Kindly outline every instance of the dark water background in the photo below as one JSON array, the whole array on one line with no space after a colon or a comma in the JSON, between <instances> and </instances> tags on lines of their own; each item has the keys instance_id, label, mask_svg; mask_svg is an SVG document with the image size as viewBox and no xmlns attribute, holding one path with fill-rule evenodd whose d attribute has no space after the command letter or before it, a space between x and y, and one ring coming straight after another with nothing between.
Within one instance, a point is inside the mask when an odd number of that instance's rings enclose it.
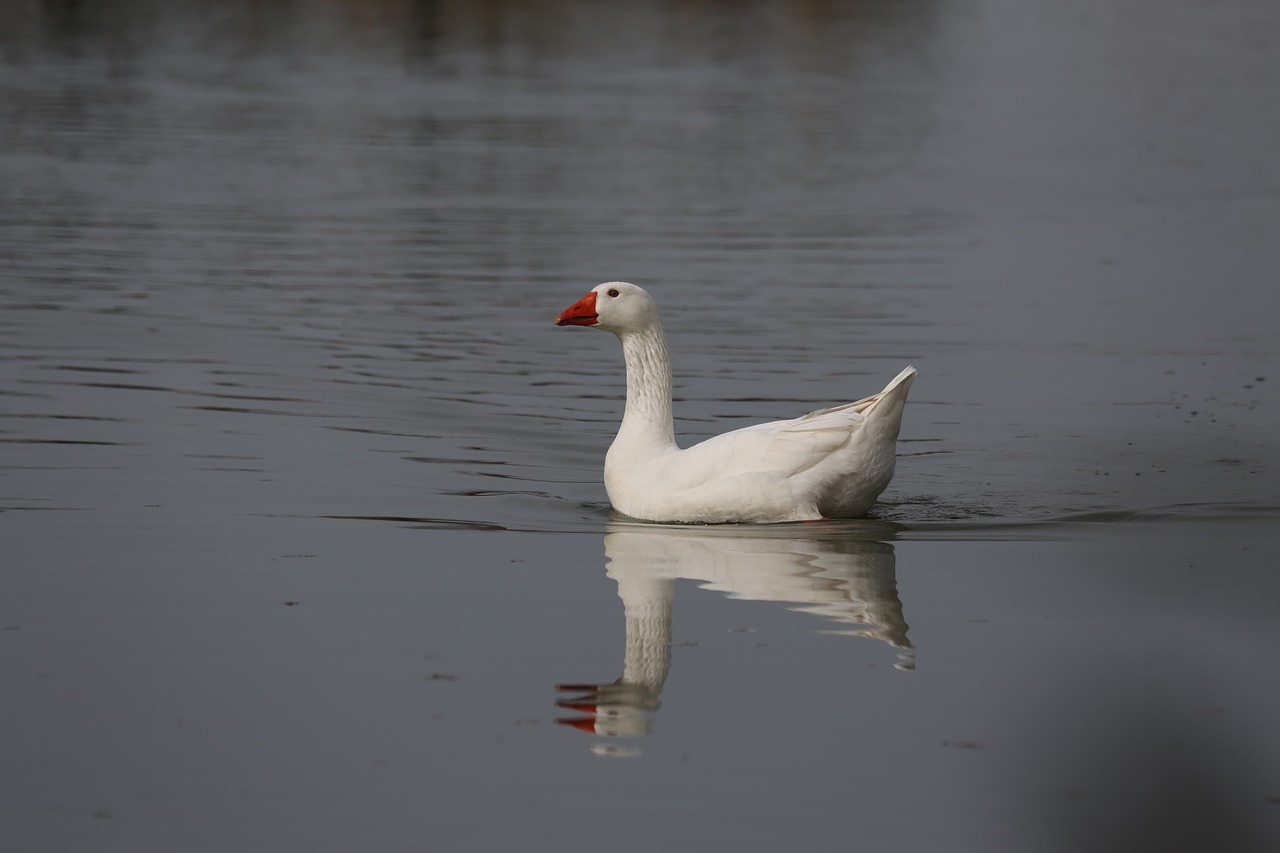
<instances>
[{"instance_id":1,"label":"dark water background","mask_svg":"<svg viewBox=\"0 0 1280 853\"><path fill-rule=\"evenodd\" d=\"M561 850L566 849L1267 850L1280 839L1280 497L1280 287L1280 8L1268 2L637 2L117 2L0 4L0 828L11 850ZM620 411L621 360L612 336L552 327L553 314L608 278L644 284L662 307L675 360L678 430L686 439L867 395L911 362L920 369L904 427L898 476L870 521L723 529L635 526L610 517L598 471Z\"/></svg>"}]
</instances>

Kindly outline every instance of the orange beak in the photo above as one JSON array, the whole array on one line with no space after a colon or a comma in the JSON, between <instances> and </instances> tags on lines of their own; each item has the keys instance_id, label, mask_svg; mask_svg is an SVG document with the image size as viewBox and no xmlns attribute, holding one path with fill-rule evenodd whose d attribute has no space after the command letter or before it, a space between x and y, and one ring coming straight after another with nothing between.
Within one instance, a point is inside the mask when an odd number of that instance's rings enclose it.
<instances>
[{"instance_id":1,"label":"orange beak","mask_svg":"<svg viewBox=\"0 0 1280 853\"><path fill-rule=\"evenodd\" d=\"M585 718L559 718L554 721L558 724L570 726L586 732L590 734L594 734L596 729L596 721L592 716Z\"/></svg>"},{"instance_id":2,"label":"orange beak","mask_svg":"<svg viewBox=\"0 0 1280 853\"><path fill-rule=\"evenodd\" d=\"M577 302L557 315L555 322L557 326L573 325L586 326L595 325L598 321L596 306L596 294L593 290Z\"/></svg>"}]
</instances>

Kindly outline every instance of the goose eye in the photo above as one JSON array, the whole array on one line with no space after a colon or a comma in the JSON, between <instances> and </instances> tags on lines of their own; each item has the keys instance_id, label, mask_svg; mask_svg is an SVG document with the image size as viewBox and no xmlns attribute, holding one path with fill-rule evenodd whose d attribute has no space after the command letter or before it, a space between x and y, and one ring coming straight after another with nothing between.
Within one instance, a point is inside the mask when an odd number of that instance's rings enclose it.
<instances>
[{"instance_id":1,"label":"goose eye","mask_svg":"<svg viewBox=\"0 0 1280 853\"><path fill-rule=\"evenodd\" d=\"M621 295L617 289L610 289L608 292L608 296L615 298Z\"/></svg>"}]
</instances>

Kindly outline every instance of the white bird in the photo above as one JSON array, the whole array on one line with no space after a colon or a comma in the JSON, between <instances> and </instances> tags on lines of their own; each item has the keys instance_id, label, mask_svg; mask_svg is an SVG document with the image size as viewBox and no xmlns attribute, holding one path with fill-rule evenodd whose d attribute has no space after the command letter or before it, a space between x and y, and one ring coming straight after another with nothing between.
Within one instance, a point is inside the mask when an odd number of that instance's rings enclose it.
<instances>
[{"instance_id":1,"label":"white bird","mask_svg":"<svg viewBox=\"0 0 1280 853\"><path fill-rule=\"evenodd\" d=\"M597 286L555 318L556 325L592 326L615 333L623 344L627 389L623 420L605 459L604 474L606 490L615 510L644 521L692 523L765 523L863 516L892 479L895 466L895 449L907 394L917 372L908 366L881 392L858 401L816 411L791 420L769 422L728 432L681 450L674 436L671 369L665 338L653 300L643 288L626 282L607 282Z\"/></svg>"}]
</instances>

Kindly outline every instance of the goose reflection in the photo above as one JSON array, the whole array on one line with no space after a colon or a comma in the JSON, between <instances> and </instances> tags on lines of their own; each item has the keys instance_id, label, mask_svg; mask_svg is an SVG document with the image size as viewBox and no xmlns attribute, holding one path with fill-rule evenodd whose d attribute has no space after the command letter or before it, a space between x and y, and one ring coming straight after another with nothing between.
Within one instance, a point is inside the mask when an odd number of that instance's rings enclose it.
<instances>
[{"instance_id":1,"label":"goose reflection","mask_svg":"<svg viewBox=\"0 0 1280 853\"><path fill-rule=\"evenodd\" d=\"M896 587L894 548L885 540L894 530L887 525L866 523L856 526L834 523L805 526L802 533L793 525L743 528L658 526L617 522L610 525L604 539L608 575L618 584L618 593L624 604L626 639L622 676L610 684L572 683L557 685L557 690L572 694L556 704L579 715L556 722L603 736L632 737L648 734L671 663L672 601L676 579L700 580L702 587L738 599L779 602L820 618L829 625L822 632L878 639L900 649L912 648ZM903 653L897 668L913 669L911 654ZM626 754L626 750L599 749L610 754Z\"/></svg>"}]
</instances>

